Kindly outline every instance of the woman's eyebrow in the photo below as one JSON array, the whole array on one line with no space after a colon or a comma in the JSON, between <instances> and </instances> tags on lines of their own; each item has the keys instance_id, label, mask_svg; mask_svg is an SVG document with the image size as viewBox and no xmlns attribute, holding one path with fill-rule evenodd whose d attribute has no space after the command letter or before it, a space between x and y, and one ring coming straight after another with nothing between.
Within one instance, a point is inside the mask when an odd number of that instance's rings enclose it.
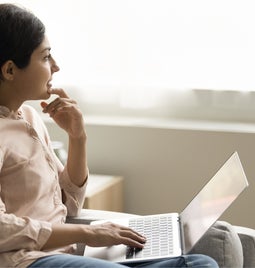
<instances>
[{"instance_id":1,"label":"woman's eyebrow","mask_svg":"<svg viewBox=\"0 0 255 268\"><path fill-rule=\"evenodd\" d=\"M44 48L42 51L41 49L41 53L45 52L46 51L50 51L51 49L51 47L48 47Z\"/></svg>"}]
</instances>

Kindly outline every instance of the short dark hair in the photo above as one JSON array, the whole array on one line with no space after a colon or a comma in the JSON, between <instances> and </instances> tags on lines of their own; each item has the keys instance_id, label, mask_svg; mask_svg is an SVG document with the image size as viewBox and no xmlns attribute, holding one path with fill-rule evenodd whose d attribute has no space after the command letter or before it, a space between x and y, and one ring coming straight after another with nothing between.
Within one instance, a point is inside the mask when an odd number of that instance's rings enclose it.
<instances>
[{"instance_id":1,"label":"short dark hair","mask_svg":"<svg viewBox=\"0 0 255 268\"><path fill-rule=\"evenodd\" d=\"M18 68L25 68L29 64L31 55L34 50L40 45L44 38L45 32L45 27L43 23L33 14L29 11L16 5L12 4L0 4L0 68L7 60L12 60L16 64ZM0 80L2 75L0 69Z\"/></svg>"}]
</instances>

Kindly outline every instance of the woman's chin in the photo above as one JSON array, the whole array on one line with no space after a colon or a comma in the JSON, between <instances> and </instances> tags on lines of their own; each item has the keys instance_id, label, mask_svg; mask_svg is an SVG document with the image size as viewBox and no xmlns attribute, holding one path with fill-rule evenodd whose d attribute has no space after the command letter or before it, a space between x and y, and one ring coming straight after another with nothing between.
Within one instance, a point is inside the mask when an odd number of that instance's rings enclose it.
<instances>
[{"instance_id":1,"label":"woman's chin","mask_svg":"<svg viewBox=\"0 0 255 268\"><path fill-rule=\"evenodd\" d=\"M50 94L43 94L39 96L38 97L33 99L34 100L46 100L50 98Z\"/></svg>"},{"instance_id":2,"label":"woman's chin","mask_svg":"<svg viewBox=\"0 0 255 268\"><path fill-rule=\"evenodd\" d=\"M42 93L41 99L45 99L45 100L50 98L51 95L48 91L46 92L43 94Z\"/></svg>"}]
</instances>

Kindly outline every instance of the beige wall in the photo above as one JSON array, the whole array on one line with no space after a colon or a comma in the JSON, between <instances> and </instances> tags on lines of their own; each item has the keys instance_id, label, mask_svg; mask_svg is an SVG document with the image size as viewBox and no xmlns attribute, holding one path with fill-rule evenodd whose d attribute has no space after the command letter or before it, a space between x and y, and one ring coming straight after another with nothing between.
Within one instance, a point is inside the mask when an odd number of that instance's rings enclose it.
<instances>
[{"instance_id":1,"label":"beige wall","mask_svg":"<svg viewBox=\"0 0 255 268\"><path fill-rule=\"evenodd\" d=\"M250 186L228 210L221 219L229 221L234 224L247 226L255 228L255 127L250 125L248 129L240 125L223 125L219 126L211 124L207 125L202 124L194 125L190 124L177 126L173 124L134 124L128 122L103 124L89 120L87 124L89 165L91 173L123 175L125 179L124 186L124 207L126 212L141 214L148 214L181 211L192 197L217 170L234 151L238 151L246 173ZM53 140L57 139L66 142L66 136L51 124L47 123Z\"/></svg>"}]
</instances>

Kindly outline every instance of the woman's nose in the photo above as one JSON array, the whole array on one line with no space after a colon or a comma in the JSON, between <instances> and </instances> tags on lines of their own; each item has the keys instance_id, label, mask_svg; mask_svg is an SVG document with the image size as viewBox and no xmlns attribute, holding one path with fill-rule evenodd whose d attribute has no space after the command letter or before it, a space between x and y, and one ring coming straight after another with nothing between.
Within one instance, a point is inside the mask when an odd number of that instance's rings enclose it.
<instances>
[{"instance_id":1,"label":"woman's nose","mask_svg":"<svg viewBox=\"0 0 255 268\"><path fill-rule=\"evenodd\" d=\"M61 69L60 68L57 64L55 60L52 58L51 59L51 66L52 72L57 72Z\"/></svg>"}]
</instances>

